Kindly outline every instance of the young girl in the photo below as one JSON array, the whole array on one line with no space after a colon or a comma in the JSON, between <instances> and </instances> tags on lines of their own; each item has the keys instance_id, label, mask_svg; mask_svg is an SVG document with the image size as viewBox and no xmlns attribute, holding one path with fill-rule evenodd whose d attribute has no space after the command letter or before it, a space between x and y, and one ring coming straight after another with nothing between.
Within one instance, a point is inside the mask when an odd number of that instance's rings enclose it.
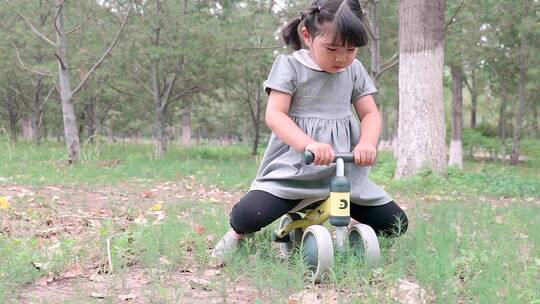
<instances>
[{"instance_id":1,"label":"young girl","mask_svg":"<svg viewBox=\"0 0 540 304\"><path fill-rule=\"evenodd\" d=\"M372 95L377 91L363 65L356 59L357 48L367 45L367 39L362 10L358 0L315 0L301 15L288 23L281 32L285 42L296 50L292 55L282 55L278 56L264 85L265 90L269 95L265 121L272 132L270 140L257 174L247 194L234 206L230 215L231 228L213 249L212 257L221 261L236 249L245 234L260 230L291 210L304 198L326 198L329 194L329 181L336 169L331 165L336 152L353 152L356 165L346 165L346 173L351 183L351 198L350 215L355 220L371 226L378 235L397 236L407 229L407 217L403 211L384 190L368 179L370 167L375 161L377 152L376 148L382 122ZM315 154L314 165L305 165L302 161L302 153L307 150ZM360 126L353 114L351 103L361 122ZM302 50L302 40L308 48Z\"/></svg>"}]
</instances>

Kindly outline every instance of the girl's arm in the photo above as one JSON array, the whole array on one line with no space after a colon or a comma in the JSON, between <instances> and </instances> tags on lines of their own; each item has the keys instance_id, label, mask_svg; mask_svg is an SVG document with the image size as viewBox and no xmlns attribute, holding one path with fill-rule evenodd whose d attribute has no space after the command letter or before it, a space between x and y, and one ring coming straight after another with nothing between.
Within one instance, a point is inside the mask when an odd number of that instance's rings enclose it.
<instances>
[{"instance_id":1,"label":"girl's arm","mask_svg":"<svg viewBox=\"0 0 540 304\"><path fill-rule=\"evenodd\" d=\"M275 90L271 90L267 106L265 119L268 126L275 134L279 138L285 143L291 146L301 152L308 150L315 154L315 158L314 163L318 165L329 165L335 156L334 151L330 145L317 142L301 130L289 116L288 114L292 97L291 95Z\"/></svg>"},{"instance_id":2,"label":"girl's arm","mask_svg":"<svg viewBox=\"0 0 540 304\"><path fill-rule=\"evenodd\" d=\"M354 106L359 118L361 121L361 136L359 142L353 151L355 159L355 163L360 166L371 166L375 161L377 153L377 145L379 138L382 124L380 114L372 96L370 95L366 95L354 102Z\"/></svg>"}]
</instances>

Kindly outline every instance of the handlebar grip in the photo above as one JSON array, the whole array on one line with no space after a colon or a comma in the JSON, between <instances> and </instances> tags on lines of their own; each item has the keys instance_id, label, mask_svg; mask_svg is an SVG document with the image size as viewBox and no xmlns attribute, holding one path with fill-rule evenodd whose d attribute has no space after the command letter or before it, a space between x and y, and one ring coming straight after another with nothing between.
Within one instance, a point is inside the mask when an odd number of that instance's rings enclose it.
<instances>
[{"instance_id":1,"label":"handlebar grip","mask_svg":"<svg viewBox=\"0 0 540 304\"><path fill-rule=\"evenodd\" d=\"M348 152L350 153L337 153L335 154L335 158L333 162L335 162L336 159L341 158L346 163L354 163L354 157L353 153ZM310 151L306 150L303 154L303 162L307 165L308 165L312 164L315 158L315 154Z\"/></svg>"},{"instance_id":2,"label":"handlebar grip","mask_svg":"<svg viewBox=\"0 0 540 304\"><path fill-rule=\"evenodd\" d=\"M305 150L303 154L303 161L306 165L310 165L314 161L315 157L314 153L310 152L312 151Z\"/></svg>"}]
</instances>

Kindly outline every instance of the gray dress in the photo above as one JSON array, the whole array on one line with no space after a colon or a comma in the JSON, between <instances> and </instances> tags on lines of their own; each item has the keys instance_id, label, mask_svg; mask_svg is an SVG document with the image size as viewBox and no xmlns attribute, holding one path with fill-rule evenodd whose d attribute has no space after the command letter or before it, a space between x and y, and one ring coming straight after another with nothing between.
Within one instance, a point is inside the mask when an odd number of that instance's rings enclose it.
<instances>
[{"instance_id":1,"label":"gray dress","mask_svg":"<svg viewBox=\"0 0 540 304\"><path fill-rule=\"evenodd\" d=\"M307 66L291 55L278 56L264 85L265 91L276 90L292 95L289 116L310 137L319 142L330 144L336 152L350 152L360 140L360 128L351 106L352 102L365 95L375 93L376 89L362 64L356 59L351 66L335 74L319 71ZM261 190L286 199L302 199L325 198L329 195L329 181L335 174L335 164L328 166L305 165L302 161L302 153L287 145L272 133L257 174L251 185L250 190ZM353 164L346 164L345 171L351 183L351 202L359 205L374 206L388 203L393 199L380 187L367 178L371 167L359 167Z\"/></svg>"}]
</instances>

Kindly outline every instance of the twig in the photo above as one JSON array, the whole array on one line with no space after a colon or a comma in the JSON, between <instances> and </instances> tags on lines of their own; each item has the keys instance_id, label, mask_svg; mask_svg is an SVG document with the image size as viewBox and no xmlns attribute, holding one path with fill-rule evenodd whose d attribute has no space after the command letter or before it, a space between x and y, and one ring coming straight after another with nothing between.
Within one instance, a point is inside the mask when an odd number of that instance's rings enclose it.
<instances>
[{"instance_id":1,"label":"twig","mask_svg":"<svg viewBox=\"0 0 540 304\"><path fill-rule=\"evenodd\" d=\"M455 21L455 19L461 10L465 5L466 0L462 0L460 4L454 13L449 19L446 25L445 26L444 30L446 31Z\"/></svg>"},{"instance_id":2,"label":"twig","mask_svg":"<svg viewBox=\"0 0 540 304\"><path fill-rule=\"evenodd\" d=\"M128 220L119 218L105 217L93 216L89 216L71 215L67 214L65 215L60 215L57 217L64 218L72 217L74 218L87 219L106 220L116 221L129 222L131 222Z\"/></svg>"},{"instance_id":3,"label":"twig","mask_svg":"<svg viewBox=\"0 0 540 304\"><path fill-rule=\"evenodd\" d=\"M72 30L65 33L66 36L74 32L75 32L84 25L84 23L92 17L95 13L96 12L91 12L83 21Z\"/></svg>"},{"instance_id":4,"label":"twig","mask_svg":"<svg viewBox=\"0 0 540 304\"><path fill-rule=\"evenodd\" d=\"M85 83L94 72L109 55L118 42L121 35L123 31L126 26L128 20L132 9L135 3L135 0L132 0L130 4L129 8L124 19L116 36L109 46L95 64L91 68L86 74L81 81L72 92L72 96L76 95L78 91L82 88Z\"/></svg>"},{"instance_id":5,"label":"twig","mask_svg":"<svg viewBox=\"0 0 540 304\"><path fill-rule=\"evenodd\" d=\"M24 63L16 46L13 43L13 47L16 53L16 58L17 56L18 61L23 68L31 72L42 76L53 77L54 75L49 73L36 70L29 67Z\"/></svg>"},{"instance_id":6,"label":"twig","mask_svg":"<svg viewBox=\"0 0 540 304\"><path fill-rule=\"evenodd\" d=\"M46 42L50 45L54 47L56 47L56 43L47 37L36 28L31 22L28 18L21 14L18 15L27 23L27 24L34 33L40 38Z\"/></svg>"},{"instance_id":7,"label":"twig","mask_svg":"<svg viewBox=\"0 0 540 304\"><path fill-rule=\"evenodd\" d=\"M280 45L265 46L255 47L246 47L230 48L230 50L239 51L249 50L253 50L272 49L280 49L285 48L285 46L280 44Z\"/></svg>"},{"instance_id":8,"label":"twig","mask_svg":"<svg viewBox=\"0 0 540 304\"><path fill-rule=\"evenodd\" d=\"M110 247L111 245L111 239L118 236L127 234L129 232L124 232L120 233L114 234L108 237L106 241L107 247L107 251L109 270L109 274L112 274L113 270L112 256Z\"/></svg>"}]
</instances>

